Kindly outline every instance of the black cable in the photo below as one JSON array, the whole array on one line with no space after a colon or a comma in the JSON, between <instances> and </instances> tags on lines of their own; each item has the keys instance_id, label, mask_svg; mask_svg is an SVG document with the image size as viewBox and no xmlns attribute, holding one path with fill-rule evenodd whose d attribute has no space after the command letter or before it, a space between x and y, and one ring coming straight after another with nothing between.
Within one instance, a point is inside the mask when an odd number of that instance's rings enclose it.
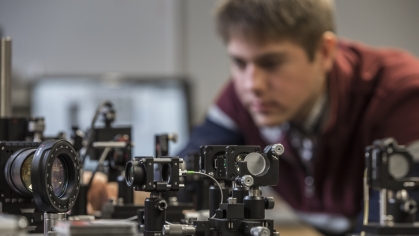
<instances>
[{"instance_id":1,"label":"black cable","mask_svg":"<svg viewBox=\"0 0 419 236\"><path fill-rule=\"evenodd\" d=\"M94 138L94 125L103 107L108 106L106 107L112 108L113 104L109 101L104 101L97 107L96 111L91 123L90 134L86 147L85 153L84 154L82 158L81 156L82 166L84 167L86 156L87 156Z\"/></svg>"},{"instance_id":2,"label":"black cable","mask_svg":"<svg viewBox=\"0 0 419 236\"><path fill-rule=\"evenodd\" d=\"M98 118L103 107L107 107L112 108L112 103L109 101L104 101L98 106L95 112L95 114L92 120L91 125L90 132L90 136L88 137L88 141L87 143L85 152L82 158L81 157L82 163L82 167L84 167L86 156L87 156L92 144L94 140L94 125L96 122L97 118ZM85 191L89 191L91 185L93 181L94 177L98 170L100 165L99 161L98 160L98 164L92 174L87 186L87 190Z\"/></svg>"},{"instance_id":3,"label":"black cable","mask_svg":"<svg viewBox=\"0 0 419 236\"><path fill-rule=\"evenodd\" d=\"M223 202L223 192L221 187L219 183L215 178L208 174L196 171L185 171L183 172L190 175L195 174L197 174L205 176L211 178L218 186L220 191L221 197L221 199L220 206ZM214 218L216 214L215 214L210 218Z\"/></svg>"},{"instance_id":4,"label":"black cable","mask_svg":"<svg viewBox=\"0 0 419 236\"><path fill-rule=\"evenodd\" d=\"M110 148L105 148L100 159L98 160L98 164L95 169L93 173L92 174L87 186L87 191L89 190L91 185L92 185L93 179L95 175L98 171L100 166L103 165L103 161L104 162L106 158L109 153Z\"/></svg>"}]
</instances>

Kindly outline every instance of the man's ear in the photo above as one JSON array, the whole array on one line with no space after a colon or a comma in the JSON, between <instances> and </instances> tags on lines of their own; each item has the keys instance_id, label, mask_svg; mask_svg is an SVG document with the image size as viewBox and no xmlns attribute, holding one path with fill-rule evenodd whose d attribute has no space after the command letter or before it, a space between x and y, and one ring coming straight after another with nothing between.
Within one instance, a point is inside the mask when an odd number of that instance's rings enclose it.
<instances>
[{"instance_id":1,"label":"man's ear","mask_svg":"<svg viewBox=\"0 0 419 236\"><path fill-rule=\"evenodd\" d=\"M332 68L334 63L338 48L337 46L338 42L338 40L337 35L330 31L328 31L323 34L321 39L319 43L319 47L317 52L319 57L321 65L323 69L326 73L330 71Z\"/></svg>"}]
</instances>

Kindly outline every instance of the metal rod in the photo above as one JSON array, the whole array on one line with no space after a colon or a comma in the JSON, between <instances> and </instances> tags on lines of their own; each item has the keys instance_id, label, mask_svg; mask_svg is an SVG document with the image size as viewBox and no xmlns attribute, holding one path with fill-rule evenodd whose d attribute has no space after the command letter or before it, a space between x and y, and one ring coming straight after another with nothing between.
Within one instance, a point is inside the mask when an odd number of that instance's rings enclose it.
<instances>
[{"instance_id":1,"label":"metal rod","mask_svg":"<svg viewBox=\"0 0 419 236\"><path fill-rule=\"evenodd\" d=\"M1 40L0 54L1 52L0 61L0 118L12 117L11 102L11 54L12 56L11 50L12 42L10 37L4 37Z\"/></svg>"},{"instance_id":2,"label":"metal rod","mask_svg":"<svg viewBox=\"0 0 419 236\"><path fill-rule=\"evenodd\" d=\"M96 148L108 148L106 147L113 148L124 148L128 145L127 144L126 142L110 141L106 142L103 141L99 142L95 142L91 145Z\"/></svg>"},{"instance_id":3,"label":"metal rod","mask_svg":"<svg viewBox=\"0 0 419 236\"><path fill-rule=\"evenodd\" d=\"M154 161L154 163L171 163L171 160L173 159L169 158L156 158L152 161ZM179 163L183 163L183 159L181 158L179 158Z\"/></svg>"},{"instance_id":4,"label":"metal rod","mask_svg":"<svg viewBox=\"0 0 419 236\"><path fill-rule=\"evenodd\" d=\"M387 208L388 196L387 189L382 188L380 192L380 202L379 200L380 206L380 224L383 225L387 225L388 221L387 216L388 215Z\"/></svg>"},{"instance_id":5,"label":"metal rod","mask_svg":"<svg viewBox=\"0 0 419 236\"><path fill-rule=\"evenodd\" d=\"M368 224L369 216L369 194L368 177L368 169L367 167L364 171L363 185L364 201L364 214L363 225L367 225Z\"/></svg>"},{"instance_id":6,"label":"metal rod","mask_svg":"<svg viewBox=\"0 0 419 236\"><path fill-rule=\"evenodd\" d=\"M48 236L57 235L57 234L58 233L53 231L53 227L56 225L57 221L61 221L66 220L66 213L44 213L44 236Z\"/></svg>"}]
</instances>

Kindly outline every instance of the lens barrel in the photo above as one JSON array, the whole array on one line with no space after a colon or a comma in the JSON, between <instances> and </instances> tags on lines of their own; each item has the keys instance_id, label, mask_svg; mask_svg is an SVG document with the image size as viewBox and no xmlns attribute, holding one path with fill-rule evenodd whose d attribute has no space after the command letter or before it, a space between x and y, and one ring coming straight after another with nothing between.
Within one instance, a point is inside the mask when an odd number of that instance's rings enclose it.
<instances>
[{"instance_id":1,"label":"lens barrel","mask_svg":"<svg viewBox=\"0 0 419 236\"><path fill-rule=\"evenodd\" d=\"M33 148L23 148L13 153L13 154L8 160L5 167L5 178L10 187L15 191L23 195L28 196L32 196L31 170L30 172L33 155L37 149Z\"/></svg>"},{"instance_id":2,"label":"lens barrel","mask_svg":"<svg viewBox=\"0 0 419 236\"><path fill-rule=\"evenodd\" d=\"M146 176L147 174L143 165L143 163L135 160L131 160L133 161L129 161L126 165L125 172L127 185L131 187L139 187L145 184Z\"/></svg>"},{"instance_id":3,"label":"lens barrel","mask_svg":"<svg viewBox=\"0 0 419 236\"><path fill-rule=\"evenodd\" d=\"M81 178L80 177L80 163L78 155L70 143L64 140L49 140L44 142L37 148L33 158L31 169L31 176L34 201L42 211L51 213L54 212L66 212L71 209L75 202L79 191Z\"/></svg>"}]
</instances>

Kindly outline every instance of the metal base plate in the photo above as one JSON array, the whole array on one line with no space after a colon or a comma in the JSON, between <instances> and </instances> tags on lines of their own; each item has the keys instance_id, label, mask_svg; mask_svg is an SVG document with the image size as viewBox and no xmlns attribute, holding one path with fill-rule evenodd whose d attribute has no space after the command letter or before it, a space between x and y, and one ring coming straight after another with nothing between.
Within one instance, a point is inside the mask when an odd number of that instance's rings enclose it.
<instances>
[{"instance_id":1,"label":"metal base plate","mask_svg":"<svg viewBox=\"0 0 419 236\"><path fill-rule=\"evenodd\" d=\"M419 222L416 222L412 224L400 223L395 223L394 225L390 226L385 226L381 225L378 223L370 223L367 225L362 227L364 232L365 230L366 236L389 236L400 235L398 236L407 235L419 235Z\"/></svg>"}]
</instances>

